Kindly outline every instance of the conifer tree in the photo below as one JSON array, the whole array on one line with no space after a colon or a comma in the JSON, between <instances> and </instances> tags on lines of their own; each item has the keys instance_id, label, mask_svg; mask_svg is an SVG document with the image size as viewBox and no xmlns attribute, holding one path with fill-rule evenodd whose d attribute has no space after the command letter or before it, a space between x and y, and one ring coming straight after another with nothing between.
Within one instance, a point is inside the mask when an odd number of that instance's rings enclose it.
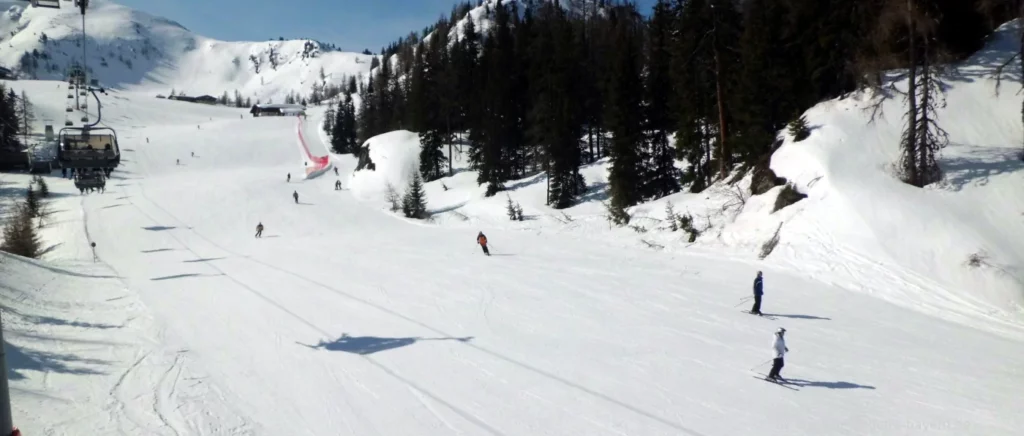
<instances>
[{"instance_id":1,"label":"conifer tree","mask_svg":"<svg viewBox=\"0 0 1024 436\"><path fill-rule=\"evenodd\" d=\"M19 143L17 136L20 131L20 120L16 109L16 100L8 92L2 83L0 83L0 150L14 151L18 149Z\"/></svg>"},{"instance_id":2,"label":"conifer tree","mask_svg":"<svg viewBox=\"0 0 1024 436\"><path fill-rule=\"evenodd\" d=\"M410 183L402 199L402 210L405 217L419 219L423 219L427 218L427 202L426 195L424 190L423 181L418 173L416 173Z\"/></svg>"},{"instance_id":3,"label":"conifer tree","mask_svg":"<svg viewBox=\"0 0 1024 436\"><path fill-rule=\"evenodd\" d=\"M331 137L333 147L334 127L336 122L337 112L334 102L329 102L328 106L324 113L324 116L322 126L323 131L328 133Z\"/></svg>"},{"instance_id":4,"label":"conifer tree","mask_svg":"<svg viewBox=\"0 0 1024 436\"><path fill-rule=\"evenodd\" d=\"M486 196L491 196L503 189L504 182L510 179L522 144L522 135L520 127L520 111L518 101L521 97L517 95L516 54L510 20L511 15L507 5L498 5L495 10L495 20L491 35L485 40L483 56L481 60L485 73L483 95L478 104L480 109L471 138L476 145L470 157L473 164L478 173L478 184L487 184Z\"/></svg>"},{"instance_id":5,"label":"conifer tree","mask_svg":"<svg viewBox=\"0 0 1024 436\"><path fill-rule=\"evenodd\" d=\"M795 85L794 80L799 80L800 52L794 52L793 44L785 39L786 27L778 24L785 22L785 3L774 0L750 0L745 3L744 30L740 43L743 71L739 87L739 126L741 142L737 141L737 152L743 155L745 161L749 162L770 152L777 132L799 111L794 93Z\"/></svg>"},{"instance_id":6,"label":"conifer tree","mask_svg":"<svg viewBox=\"0 0 1024 436\"><path fill-rule=\"evenodd\" d=\"M947 132L937 123L937 112L943 98L942 69L948 55L938 43L936 30L941 12L934 3L924 0L892 0L887 6L891 8L890 20L883 21L880 28L883 36L890 32L900 32L906 36L907 45L903 53L908 64L907 79L908 88L905 97L908 106L905 114L906 124L901 141L901 155L898 164L899 177L906 183L918 187L941 181L942 171L938 164L938 154L949 142Z\"/></svg>"},{"instance_id":7,"label":"conifer tree","mask_svg":"<svg viewBox=\"0 0 1024 436\"><path fill-rule=\"evenodd\" d=\"M20 124L18 128L24 136L23 144L28 144L28 136L31 132L32 128L32 123L36 121L34 106L28 97L26 92L22 90L20 97L17 98L17 109L19 124Z\"/></svg>"},{"instance_id":8,"label":"conifer tree","mask_svg":"<svg viewBox=\"0 0 1024 436\"><path fill-rule=\"evenodd\" d=\"M3 229L3 241L0 245L0 251L4 251L12 254L30 258L38 258L41 251L41 243L35 225L35 215L31 212L26 204L23 203L16 206L14 213L7 220Z\"/></svg>"},{"instance_id":9,"label":"conifer tree","mask_svg":"<svg viewBox=\"0 0 1024 436\"><path fill-rule=\"evenodd\" d=\"M342 141L347 152L351 153L355 153L359 147L356 117L356 110L351 93L345 93L341 104L339 105L340 109L340 121L343 127Z\"/></svg>"},{"instance_id":10,"label":"conifer tree","mask_svg":"<svg viewBox=\"0 0 1024 436\"><path fill-rule=\"evenodd\" d=\"M621 6L613 10L612 17L616 45L613 47L611 79L610 83L607 121L612 137L610 152L611 166L609 173L609 180L612 207L620 209L635 205L643 200L643 182L648 175L644 163L645 144L642 107L643 90L640 74L639 47L640 45L637 13L632 6Z\"/></svg>"},{"instance_id":11,"label":"conifer tree","mask_svg":"<svg viewBox=\"0 0 1024 436\"><path fill-rule=\"evenodd\" d=\"M644 198L658 198L680 191L679 175L675 165L675 151L668 138L673 126L672 108L670 100L675 91L671 78L671 48L673 17L667 0L659 0L655 7L648 25L647 62L644 91L646 98L645 115L649 147L648 166L650 174L644 187Z\"/></svg>"},{"instance_id":12,"label":"conifer tree","mask_svg":"<svg viewBox=\"0 0 1024 436\"><path fill-rule=\"evenodd\" d=\"M531 87L533 91L533 104L530 113L530 129L531 141L543 150L548 178L547 203L557 209L570 207L586 189L584 180L579 171L581 160L580 139L582 130L576 80L580 72L579 53L573 43L573 31L562 8L555 2L541 4L538 8L536 20L537 31L531 49Z\"/></svg>"},{"instance_id":13,"label":"conifer tree","mask_svg":"<svg viewBox=\"0 0 1024 436\"><path fill-rule=\"evenodd\" d=\"M443 146L447 141L447 126L444 117L439 86L444 69L442 52L447 50L446 40L442 38L432 38L431 45L424 47L421 43L420 47L424 48L422 56L417 56L420 60L413 68L413 74L412 93L417 101L418 120L415 127L418 131L421 145L420 162L420 173L427 182L439 179L443 176L442 170L444 159Z\"/></svg>"},{"instance_id":14,"label":"conifer tree","mask_svg":"<svg viewBox=\"0 0 1024 436\"><path fill-rule=\"evenodd\" d=\"M359 141L364 142L379 133L377 129L378 117L376 104L378 103L377 92L377 87L372 77L362 94L361 107L359 113Z\"/></svg>"}]
</instances>

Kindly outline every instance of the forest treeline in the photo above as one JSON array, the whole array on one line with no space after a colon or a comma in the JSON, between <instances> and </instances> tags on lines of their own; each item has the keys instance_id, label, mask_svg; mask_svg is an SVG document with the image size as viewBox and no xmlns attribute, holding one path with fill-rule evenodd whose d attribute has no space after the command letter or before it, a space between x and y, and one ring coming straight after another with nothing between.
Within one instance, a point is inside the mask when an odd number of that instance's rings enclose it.
<instances>
[{"instance_id":1,"label":"forest treeline","mask_svg":"<svg viewBox=\"0 0 1024 436\"><path fill-rule=\"evenodd\" d=\"M359 142L397 128L419 132L422 144L420 173L427 182L453 173L443 149L470 143L470 160L489 196L503 190L505 183L543 170L548 174L548 203L557 209L573 205L587 189L579 167L609 157L612 205L622 208L686 189L697 193L741 167L762 166L779 143L776 134L790 123L800 127L799 115L818 102L881 83L882 72L896 68L907 69L914 87L907 91L908 133L903 140L900 178L920 187L941 177L933 165L944 134L932 118L941 76L940 67L979 49L996 26L1022 14L1021 0L660 0L651 11L640 11L630 1L554 0L519 0L485 4L487 30L477 29L473 20L462 19L474 5L465 3L419 34L411 34L382 49L383 60L356 92L361 96L358 117L349 94L332 125L336 152L352 152Z\"/></svg>"}]
</instances>

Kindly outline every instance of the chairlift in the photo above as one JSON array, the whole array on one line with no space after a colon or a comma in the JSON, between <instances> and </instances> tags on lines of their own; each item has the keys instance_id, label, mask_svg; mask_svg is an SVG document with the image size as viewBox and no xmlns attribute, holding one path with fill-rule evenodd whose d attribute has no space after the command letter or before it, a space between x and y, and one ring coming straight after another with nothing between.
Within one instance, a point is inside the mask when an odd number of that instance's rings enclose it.
<instances>
[{"instance_id":1,"label":"chairlift","mask_svg":"<svg viewBox=\"0 0 1024 436\"><path fill-rule=\"evenodd\" d=\"M86 123L89 121L87 116L83 116L80 120L81 122Z\"/></svg>"},{"instance_id":2,"label":"chairlift","mask_svg":"<svg viewBox=\"0 0 1024 436\"><path fill-rule=\"evenodd\" d=\"M67 96L68 99L72 99L74 98L73 93L69 93Z\"/></svg>"},{"instance_id":3,"label":"chairlift","mask_svg":"<svg viewBox=\"0 0 1024 436\"><path fill-rule=\"evenodd\" d=\"M69 119L65 121L65 126L73 126L73 122Z\"/></svg>"},{"instance_id":4,"label":"chairlift","mask_svg":"<svg viewBox=\"0 0 1024 436\"><path fill-rule=\"evenodd\" d=\"M120 155L116 132L108 127L84 127L66 127L60 130L58 137L58 159L64 168L103 170L116 168L120 162Z\"/></svg>"},{"instance_id":5,"label":"chairlift","mask_svg":"<svg viewBox=\"0 0 1024 436\"><path fill-rule=\"evenodd\" d=\"M105 188L106 179L105 172L101 169L90 169L86 168L75 171L74 181L75 187L80 190L91 189L101 189Z\"/></svg>"},{"instance_id":6,"label":"chairlift","mask_svg":"<svg viewBox=\"0 0 1024 436\"><path fill-rule=\"evenodd\" d=\"M60 9L60 5L59 0L30 0L32 6L39 8L45 8Z\"/></svg>"},{"instance_id":7,"label":"chairlift","mask_svg":"<svg viewBox=\"0 0 1024 436\"><path fill-rule=\"evenodd\" d=\"M66 107L66 112L70 113L71 112L73 111L73 108L71 107Z\"/></svg>"}]
</instances>

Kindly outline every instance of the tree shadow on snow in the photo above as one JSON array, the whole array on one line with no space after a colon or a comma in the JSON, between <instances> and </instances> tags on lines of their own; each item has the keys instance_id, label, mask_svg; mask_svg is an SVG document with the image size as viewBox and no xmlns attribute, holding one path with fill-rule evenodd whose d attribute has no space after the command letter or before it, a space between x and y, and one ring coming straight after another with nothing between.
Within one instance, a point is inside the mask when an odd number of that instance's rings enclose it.
<instances>
[{"instance_id":1,"label":"tree shadow on snow","mask_svg":"<svg viewBox=\"0 0 1024 436\"><path fill-rule=\"evenodd\" d=\"M587 187L587 191L580 197L579 203L583 203L593 201L607 201L610 197L610 193L608 189L609 185L608 183L596 183Z\"/></svg>"},{"instance_id":2,"label":"tree shadow on snow","mask_svg":"<svg viewBox=\"0 0 1024 436\"><path fill-rule=\"evenodd\" d=\"M940 165L947 177L939 184L955 191L959 191L969 185L976 185L983 186L988 184L990 178L1001 175L1024 170L1024 161L1019 160L1020 146L1001 148L991 147L984 149L976 149L971 152L971 158L957 157L940 159Z\"/></svg>"},{"instance_id":3,"label":"tree shadow on snow","mask_svg":"<svg viewBox=\"0 0 1024 436\"><path fill-rule=\"evenodd\" d=\"M47 254L51 252L62 245L63 245L63 242L59 242L51 245L42 250L39 255L42 256Z\"/></svg>"},{"instance_id":4,"label":"tree shadow on snow","mask_svg":"<svg viewBox=\"0 0 1024 436\"><path fill-rule=\"evenodd\" d=\"M458 203L450 206L434 210L428 211L429 215L434 215L441 214L457 210L468 204L468 200L464 202Z\"/></svg>"},{"instance_id":5,"label":"tree shadow on snow","mask_svg":"<svg viewBox=\"0 0 1024 436\"><path fill-rule=\"evenodd\" d=\"M177 227L169 226L152 226L148 227L143 227L144 230L151 231L163 231L175 229Z\"/></svg>"},{"instance_id":6,"label":"tree shadow on snow","mask_svg":"<svg viewBox=\"0 0 1024 436\"><path fill-rule=\"evenodd\" d=\"M141 253L148 254L162 252L170 251L174 251L176 249L170 248L158 248L160 249L144 250L140 251Z\"/></svg>"},{"instance_id":7,"label":"tree shadow on snow","mask_svg":"<svg viewBox=\"0 0 1024 436\"><path fill-rule=\"evenodd\" d=\"M778 317L794 319L819 320L831 320L831 318L810 315L786 314L764 313L764 316L774 317Z\"/></svg>"},{"instance_id":8,"label":"tree shadow on snow","mask_svg":"<svg viewBox=\"0 0 1024 436\"><path fill-rule=\"evenodd\" d=\"M218 260L227 259L224 257L219 257L215 258L202 258L190 260L186 260L182 262L189 263L193 263L208 262Z\"/></svg>"},{"instance_id":9,"label":"tree shadow on snow","mask_svg":"<svg viewBox=\"0 0 1024 436\"><path fill-rule=\"evenodd\" d=\"M832 389L864 389L875 390L875 386L861 385L855 383L840 381L831 382L823 381L816 381L786 378L788 382L796 386L805 387L822 387Z\"/></svg>"},{"instance_id":10,"label":"tree shadow on snow","mask_svg":"<svg viewBox=\"0 0 1024 436\"><path fill-rule=\"evenodd\" d=\"M61 354L19 347L4 340L8 370L8 380L20 380L28 378L25 371L35 371L47 373L82 375L93 375L104 374L104 372L83 365L104 365L110 363L100 360L83 358L69 354Z\"/></svg>"},{"instance_id":11,"label":"tree shadow on snow","mask_svg":"<svg viewBox=\"0 0 1024 436\"><path fill-rule=\"evenodd\" d=\"M451 337L435 338L406 337L402 338L390 338L366 336L362 337L349 336L348 334L344 334L334 341L326 342L322 340L317 345L311 345L295 342L298 344L313 349L322 349L330 351L339 351L362 355L366 355L398 348L410 345L420 341L431 341L454 340L465 342L472 340L472 337L458 338Z\"/></svg>"},{"instance_id":12,"label":"tree shadow on snow","mask_svg":"<svg viewBox=\"0 0 1024 436\"><path fill-rule=\"evenodd\" d=\"M27 322L38 325L59 326L93 329L106 329L121 328L122 326L118 325L94 323L63 319L54 317L28 314L23 313L13 308L4 306L4 311L15 314L23 318Z\"/></svg>"},{"instance_id":13,"label":"tree shadow on snow","mask_svg":"<svg viewBox=\"0 0 1024 436\"><path fill-rule=\"evenodd\" d=\"M214 277L219 276L224 274L218 274L210 275L194 273L190 273L186 274L179 274L175 275L152 278L149 280L154 281L161 281L179 279L183 278L198 277Z\"/></svg>"}]
</instances>

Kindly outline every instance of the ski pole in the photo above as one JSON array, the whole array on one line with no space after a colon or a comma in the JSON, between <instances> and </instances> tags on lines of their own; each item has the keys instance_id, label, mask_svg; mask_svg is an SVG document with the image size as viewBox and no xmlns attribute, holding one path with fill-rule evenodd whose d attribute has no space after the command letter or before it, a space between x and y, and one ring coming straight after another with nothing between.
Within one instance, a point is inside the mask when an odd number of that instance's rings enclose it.
<instances>
[{"instance_id":1,"label":"ski pole","mask_svg":"<svg viewBox=\"0 0 1024 436\"><path fill-rule=\"evenodd\" d=\"M742 305L747 303L752 297L749 297L745 299L740 301L741 302L736 305L733 307L738 307Z\"/></svg>"},{"instance_id":2,"label":"ski pole","mask_svg":"<svg viewBox=\"0 0 1024 436\"><path fill-rule=\"evenodd\" d=\"M775 359L770 359L765 361L750 369L750 371L752 371L770 362Z\"/></svg>"}]
</instances>

